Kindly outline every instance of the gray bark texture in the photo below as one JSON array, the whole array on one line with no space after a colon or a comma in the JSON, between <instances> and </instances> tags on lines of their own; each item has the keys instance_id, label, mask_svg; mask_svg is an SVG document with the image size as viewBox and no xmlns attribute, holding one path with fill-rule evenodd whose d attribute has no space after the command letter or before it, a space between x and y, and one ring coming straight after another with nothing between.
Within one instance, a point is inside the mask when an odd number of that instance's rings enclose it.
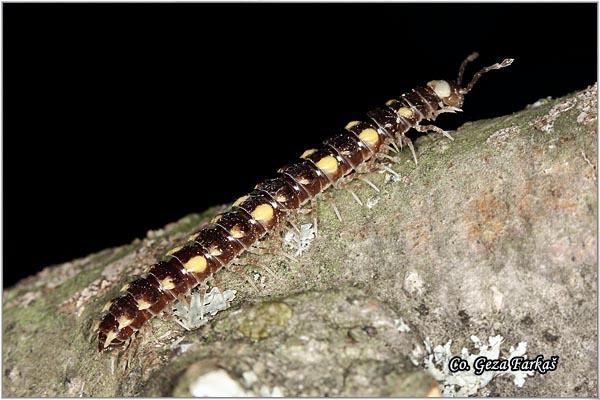
<instances>
[{"instance_id":1,"label":"gray bark texture","mask_svg":"<svg viewBox=\"0 0 600 400\"><path fill-rule=\"evenodd\" d=\"M451 342L450 349L457 356L463 346L476 355L472 335L487 343L489 337L502 336L501 355L507 357L510 347L526 341L528 357L559 355L558 369L529 377L518 387L510 374L499 375L468 393L480 396L597 396L597 85L557 100L545 99L513 115L466 124L453 133L453 142L439 135L421 137L416 142L418 166L405 148L393 168L398 175L376 172L364 175L380 189L380 193L358 178L348 184L364 204L359 206L348 190L332 189L329 198L319 201L314 214L296 216L296 227L318 218L318 234L299 255L285 245L286 228L261 244L269 250L240 257L240 268L218 272L210 284L222 292L237 291L228 308L217 313L196 329L184 330L171 310L145 324L125 351L99 353L89 335L105 303L118 294L120 288L224 207L189 216L134 242L44 270L3 292L3 396L187 396L194 394L317 396L420 396L461 389L449 383L447 371L435 374L423 364L435 346ZM343 221L338 220L330 204L336 203Z\"/></svg>"}]
</instances>

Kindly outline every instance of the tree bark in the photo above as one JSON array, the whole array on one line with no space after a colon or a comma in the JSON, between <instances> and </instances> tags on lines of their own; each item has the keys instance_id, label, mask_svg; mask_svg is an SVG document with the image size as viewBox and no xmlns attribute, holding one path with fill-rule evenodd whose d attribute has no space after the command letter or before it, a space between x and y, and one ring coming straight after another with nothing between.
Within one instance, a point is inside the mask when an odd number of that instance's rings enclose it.
<instances>
[{"instance_id":1,"label":"tree bark","mask_svg":"<svg viewBox=\"0 0 600 400\"><path fill-rule=\"evenodd\" d=\"M222 208L218 207L183 219L134 242L45 270L3 292L3 396L158 396L229 393L233 395L338 396L421 396L438 391L436 381L423 367L427 341L435 345L451 341L454 354L469 346L472 334L484 340L498 334L504 338L503 351L525 340L529 357L559 355L558 370L527 378L522 388L515 385L510 377L497 377L475 394L503 396L597 396L597 166L596 86L556 100L543 100L517 114L465 124L453 134L455 142L437 135L416 140L418 166L405 148L393 168L399 176L376 172L366 175L381 192L356 179L348 185L364 203L361 207L347 190L330 190L332 198L318 202L318 234L296 261L279 254L242 255L243 272L219 271L211 284L223 291L237 291L229 309L220 312L197 330L185 331L171 314L153 319L139 333L125 352L97 353L95 341L87 340L104 304L118 293L121 287ZM293 253L280 237L271 237L264 246ZM311 223L312 216L299 216L296 225ZM341 223L331 208L332 201L341 212Z\"/></svg>"}]
</instances>

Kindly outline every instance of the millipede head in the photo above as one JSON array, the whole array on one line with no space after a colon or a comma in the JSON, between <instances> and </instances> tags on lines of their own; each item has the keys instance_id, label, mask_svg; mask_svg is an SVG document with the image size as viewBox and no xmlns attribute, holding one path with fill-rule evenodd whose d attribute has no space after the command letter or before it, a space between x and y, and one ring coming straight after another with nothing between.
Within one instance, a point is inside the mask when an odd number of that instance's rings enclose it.
<instances>
[{"instance_id":1,"label":"millipede head","mask_svg":"<svg viewBox=\"0 0 600 400\"><path fill-rule=\"evenodd\" d=\"M467 57L462 63L459 69L458 77L456 81L434 80L427 83L427 86L431 88L441 100L446 107L460 108L464 101L464 95L470 92L482 75L490 71L507 67L507 66L511 65L514 59L506 59L501 62L483 68L474 74L472 79L466 86L462 87L462 82L466 66L480 55L475 52Z\"/></svg>"},{"instance_id":2,"label":"millipede head","mask_svg":"<svg viewBox=\"0 0 600 400\"><path fill-rule=\"evenodd\" d=\"M459 108L462 106L464 99L463 93L461 93L461 89L455 82L443 80L434 80L427 83L427 86L432 89L435 93L441 100L444 105L448 107Z\"/></svg>"}]
</instances>

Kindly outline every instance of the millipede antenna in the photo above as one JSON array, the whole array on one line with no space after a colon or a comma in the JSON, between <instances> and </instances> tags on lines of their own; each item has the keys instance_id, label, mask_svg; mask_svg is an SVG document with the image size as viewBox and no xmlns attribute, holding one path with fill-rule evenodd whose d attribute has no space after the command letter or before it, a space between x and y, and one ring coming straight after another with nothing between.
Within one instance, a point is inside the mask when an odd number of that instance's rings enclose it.
<instances>
[{"instance_id":1,"label":"millipede antenna","mask_svg":"<svg viewBox=\"0 0 600 400\"><path fill-rule=\"evenodd\" d=\"M474 61L475 60L479 57L479 53L477 52L473 52L473 53L468 56L468 57L464 59L460 66L457 81L458 86L462 86L462 81L466 67L469 63Z\"/></svg>"},{"instance_id":2,"label":"millipede antenna","mask_svg":"<svg viewBox=\"0 0 600 400\"><path fill-rule=\"evenodd\" d=\"M482 75L492 70L495 70L507 67L513 63L514 59L506 59L501 62L494 64L490 66L483 68L476 73L475 74L472 79L467 86L459 91L462 94L466 94L470 92L475 84L479 80ZM465 61L469 61L469 57L465 60Z\"/></svg>"}]
</instances>

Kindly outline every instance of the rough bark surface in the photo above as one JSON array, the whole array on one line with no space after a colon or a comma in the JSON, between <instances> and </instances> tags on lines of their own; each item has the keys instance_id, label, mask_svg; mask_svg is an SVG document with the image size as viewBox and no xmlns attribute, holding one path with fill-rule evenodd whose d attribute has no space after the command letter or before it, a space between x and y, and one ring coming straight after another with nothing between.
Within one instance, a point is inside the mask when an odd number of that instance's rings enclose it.
<instances>
[{"instance_id":1,"label":"rough bark surface","mask_svg":"<svg viewBox=\"0 0 600 400\"><path fill-rule=\"evenodd\" d=\"M92 324L107 301L126 283L220 209L185 218L130 244L47 269L3 292L3 396L163 396L210 392L211 378L223 393L298 396L412 396L435 392L435 381L423 367L426 337L435 345L452 340L455 353L470 345L470 337L504 336L506 347L527 341L527 355L561 356L557 371L531 376L518 388L509 377L497 377L476 394L503 396L597 396L597 172L596 85L583 91L557 100L543 100L517 114L466 124L454 133L454 143L442 137L423 137L416 141L419 163L416 167L406 150L393 167L400 176L398 180L380 172L367 175L381 190L380 194L357 179L349 184L366 206L359 206L346 190L332 190L332 197L344 220L339 223L327 200L318 203L319 235L296 262L280 255L246 255L240 258L248 275L256 278L257 292L239 272L219 271L212 284L222 290L238 290L230 308L219 313L197 330L185 331L171 316L157 317L145 326L125 353L98 354L95 342L88 341ZM264 245L282 249L282 238L270 238ZM301 216L296 224L309 222L313 216ZM268 264L275 277L258 266Z\"/></svg>"}]
</instances>

